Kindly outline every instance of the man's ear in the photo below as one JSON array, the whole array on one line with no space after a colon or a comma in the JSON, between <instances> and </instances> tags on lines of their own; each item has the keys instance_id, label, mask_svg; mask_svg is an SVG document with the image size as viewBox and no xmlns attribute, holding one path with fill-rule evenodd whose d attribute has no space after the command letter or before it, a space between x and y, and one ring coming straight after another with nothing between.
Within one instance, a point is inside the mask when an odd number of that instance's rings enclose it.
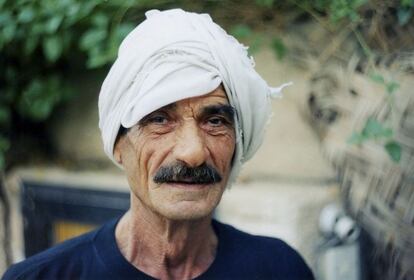
<instances>
[{"instance_id":1,"label":"man's ear","mask_svg":"<svg viewBox=\"0 0 414 280\"><path fill-rule=\"evenodd\" d=\"M122 151L123 139L123 135L116 140L114 147L114 151L113 152L114 158L117 163L122 165Z\"/></svg>"}]
</instances>

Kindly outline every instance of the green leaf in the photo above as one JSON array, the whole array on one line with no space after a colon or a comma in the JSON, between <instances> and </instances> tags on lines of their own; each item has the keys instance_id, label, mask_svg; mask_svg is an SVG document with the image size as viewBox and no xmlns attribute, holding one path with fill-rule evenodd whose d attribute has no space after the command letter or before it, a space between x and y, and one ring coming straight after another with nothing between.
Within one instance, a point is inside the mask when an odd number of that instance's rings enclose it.
<instances>
[{"instance_id":1,"label":"green leaf","mask_svg":"<svg viewBox=\"0 0 414 280\"><path fill-rule=\"evenodd\" d=\"M391 141L386 144L385 145L384 147L391 159L395 162L399 162L401 158L402 149L400 144L394 141Z\"/></svg>"},{"instance_id":2,"label":"green leaf","mask_svg":"<svg viewBox=\"0 0 414 280\"><path fill-rule=\"evenodd\" d=\"M353 134L347 139L347 143L350 144L354 144L359 145L363 143L363 142L368 139L362 134L357 132L353 132Z\"/></svg>"},{"instance_id":3,"label":"green leaf","mask_svg":"<svg viewBox=\"0 0 414 280\"><path fill-rule=\"evenodd\" d=\"M79 3L74 3L67 9L66 13L69 17L78 15L81 9L81 4Z\"/></svg>"},{"instance_id":4,"label":"green leaf","mask_svg":"<svg viewBox=\"0 0 414 280\"><path fill-rule=\"evenodd\" d=\"M31 26L30 30L31 34L42 35L44 34L45 29L44 24L40 23L37 23L37 22L32 25Z\"/></svg>"},{"instance_id":5,"label":"green leaf","mask_svg":"<svg viewBox=\"0 0 414 280\"><path fill-rule=\"evenodd\" d=\"M347 0L349 1L341 0L338 0L334 1L329 1L329 9L328 13L332 22L337 22L344 18L348 18L351 22L359 21L360 17L358 13L358 8L367 2L367 0Z\"/></svg>"},{"instance_id":6,"label":"green leaf","mask_svg":"<svg viewBox=\"0 0 414 280\"><path fill-rule=\"evenodd\" d=\"M99 48L95 48L91 50L88 61L87 62L87 67L90 68L96 68L104 65L111 61L112 59L116 54L113 54L109 52L104 52L99 49Z\"/></svg>"},{"instance_id":7,"label":"green leaf","mask_svg":"<svg viewBox=\"0 0 414 280\"><path fill-rule=\"evenodd\" d=\"M392 82L388 82L386 85L387 92L390 94L393 94L400 86L400 84L394 81L390 81Z\"/></svg>"},{"instance_id":8,"label":"green leaf","mask_svg":"<svg viewBox=\"0 0 414 280\"><path fill-rule=\"evenodd\" d=\"M382 124L373 118L368 118L364 128L363 129L362 134L367 137L370 138L387 138L391 137L393 133L392 129L384 127Z\"/></svg>"},{"instance_id":9,"label":"green leaf","mask_svg":"<svg viewBox=\"0 0 414 280\"><path fill-rule=\"evenodd\" d=\"M94 15L93 16L91 20L92 24L101 28L106 28L109 22L109 18L107 14L106 16L105 14L101 12Z\"/></svg>"},{"instance_id":10,"label":"green leaf","mask_svg":"<svg viewBox=\"0 0 414 280\"><path fill-rule=\"evenodd\" d=\"M43 51L47 60L50 62L54 62L61 56L63 48L63 44L61 38L57 36L51 36L46 38L43 42Z\"/></svg>"},{"instance_id":11,"label":"green leaf","mask_svg":"<svg viewBox=\"0 0 414 280\"><path fill-rule=\"evenodd\" d=\"M402 26L406 25L410 20L412 16L413 9L411 8L399 8L397 12L397 16L399 25Z\"/></svg>"},{"instance_id":12,"label":"green leaf","mask_svg":"<svg viewBox=\"0 0 414 280\"><path fill-rule=\"evenodd\" d=\"M381 74L375 73L371 73L370 76L371 80L377 83L381 84L385 84L385 80L383 76Z\"/></svg>"},{"instance_id":13,"label":"green leaf","mask_svg":"<svg viewBox=\"0 0 414 280\"><path fill-rule=\"evenodd\" d=\"M92 29L87 32L81 37L80 42L80 47L82 50L86 50L86 51L96 47L99 44L106 39L107 35L107 31L104 29Z\"/></svg>"},{"instance_id":14,"label":"green leaf","mask_svg":"<svg viewBox=\"0 0 414 280\"><path fill-rule=\"evenodd\" d=\"M230 34L239 39L245 39L251 36L253 32L252 31L250 27L244 24L239 24L234 26L233 26L230 31Z\"/></svg>"},{"instance_id":15,"label":"green leaf","mask_svg":"<svg viewBox=\"0 0 414 280\"><path fill-rule=\"evenodd\" d=\"M2 39L4 43L8 43L14 39L16 32L16 27L15 23L11 22L8 25L4 26L2 34Z\"/></svg>"},{"instance_id":16,"label":"green leaf","mask_svg":"<svg viewBox=\"0 0 414 280\"><path fill-rule=\"evenodd\" d=\"M266 8L271 8L273 5L275 0L255 0L255 3L259 6L268 7Z\"/></svg>"},{"instance_id":17,"label":"green leaf","mask_svg":"<svg viewBox=\"0 0 414 280\"><path fill-rule=\"evenodd\" d=\"M274 38L272 41L271 45L274 52L276 56L279 60L282 60L285 56L287 52L287 49L282 39L280 38Z\"/></svg>"},{"instance_id":18,"label":"green leaf","mask_svg":"<svg viewBox=\"0 0 414 280\"><path fill-rule=\"evenodd\" d=\"M38 45L39 41L39 37L38 37L34 35L27 38L26 38L24 47L24 51L26 55L28 55L32 54Z\"/></svg>"},{"instance_id":19,"label":"green leaf","mask_svg":"<svg viewBox=\"0 0 414 280\"><path fill-rule=\"evenodd\" d=\"M13 21L12 17L11 12L6 10L7 11L1 11L0 14L0 26L5 26L11 22L13 22Z\"/></svg>"},{"instance_id":20,"label":"green leaf","mask_svg":"<svg viewBox=\"0 0 414 280\"><path fill-rule=\"evenodd\" d=\"M17 19L18 19L19 22L23 23L27 23L31 22L34 18L35 17L35 13L32 7L30 6L23 8L20 12Z\"/></svg>"},{"instance_id":21,"label":"green leaf","mask_svg":"<svg viewBox=\"0 0 414 280\"><path fill-rule=\"evenodd\" d=\"M135 27L135 25L128 23L121 23L116 30L115 41L116 39L117 49L121 42Z\"/></svg>"},{"instance_id":22,"label":"green leaf","mask_svg":"<svg viewBox=\"0 0 414 280\"><path fill-rule=\"evenodd\" d=\"M401 5L405 7L414 7L414 0L401 0Z\"/></svg>"},{"instance_id":23,"label":"green leaf","mask_svg":"<svg viewBox=\"0 0 414 280\"><path fill-rule=\"evenodd\" d=\"M55 33L58 29L63 20L63 16L61 15L58 15L54 16L47 21L44 28L45 28L45 32L51 34Z\"/></svg>"},{"instance_id":24,"label":"green leaf","mask_svg":"<svg viewBox=\"0 0 414 280\"><path fill-rule=\"evenodd\" d=\"M28 117L36 121L43 121L47 119L56 105L61 101L61 93L64 89L61 80L57 76L44 79L34 79L29 85L23 92L20 98L19 103L19 111L21 115Z\"/></svg>"}]
</instances>

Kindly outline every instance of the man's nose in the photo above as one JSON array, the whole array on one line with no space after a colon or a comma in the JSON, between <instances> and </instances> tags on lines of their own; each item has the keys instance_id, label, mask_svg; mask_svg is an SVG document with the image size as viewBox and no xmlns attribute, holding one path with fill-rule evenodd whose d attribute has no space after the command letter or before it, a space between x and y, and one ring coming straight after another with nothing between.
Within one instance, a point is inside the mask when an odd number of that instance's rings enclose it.
<instances>
[{"instance_id":1,"label":"man's nose","mask_svg":"<svg viewBox=\"0 0 414 280\"><path fill-rule=\"evenodd\" d=\"M179 129L177 137L177 142L174 149L174 153L175 159L181 161L185 163L191 167L195 167L199 166L205 162L207 158L208 154L208 150L206 146L204 137L202 133L196 123L192 121L186 121L186 123Z\"/></svg>"}]
</instances>

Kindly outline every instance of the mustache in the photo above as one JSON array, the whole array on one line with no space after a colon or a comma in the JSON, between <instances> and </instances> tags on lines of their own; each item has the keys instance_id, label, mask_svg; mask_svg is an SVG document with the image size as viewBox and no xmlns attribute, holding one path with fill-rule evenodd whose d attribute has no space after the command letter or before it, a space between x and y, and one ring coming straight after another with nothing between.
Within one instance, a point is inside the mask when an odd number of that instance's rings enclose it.
<instances>
[{"instance_id":1,"label":"mustache","mask_svg":"<svg viewBox=\"0 0 414 280\"><path fill-rule=\"evenodd\" d=\"M222 178L218 171L213 167L206 163L196 167L190 167L183 163L179 162L172 165L161 167L154 176L153 181L158 184L165 183L172 183L174 182L198 184L212 184L220 182Z\"/></svg>"}]
</instances>

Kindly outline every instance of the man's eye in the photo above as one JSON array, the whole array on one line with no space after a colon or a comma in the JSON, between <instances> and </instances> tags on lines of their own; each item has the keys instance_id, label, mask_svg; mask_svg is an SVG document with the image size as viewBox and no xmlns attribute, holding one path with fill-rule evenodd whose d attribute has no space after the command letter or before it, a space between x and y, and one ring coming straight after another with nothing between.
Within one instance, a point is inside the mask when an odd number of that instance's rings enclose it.
<instances>
[{"instance_id":1,"label":"man's eye","mask_svg":"<svg viewBox=\"0 0 414 280\"><path fill-rule=\"evenodd\" d=\"M225 122L226 121L221 118L217 117L213 117L208 119L208 123L213 126L220 126L224 124Z\"/></svg>"},{"instance_id":2,"label":"man's eye","mask_svg":"<svg viewBox=\"0 0 414 280\"><path fill-rule=\"evenodd\" d=\"M168 120L165 116L152 116L154 117L150 117L148 120L149 123L158 124L167 124Z\"/></svg>"}]
</instances>

